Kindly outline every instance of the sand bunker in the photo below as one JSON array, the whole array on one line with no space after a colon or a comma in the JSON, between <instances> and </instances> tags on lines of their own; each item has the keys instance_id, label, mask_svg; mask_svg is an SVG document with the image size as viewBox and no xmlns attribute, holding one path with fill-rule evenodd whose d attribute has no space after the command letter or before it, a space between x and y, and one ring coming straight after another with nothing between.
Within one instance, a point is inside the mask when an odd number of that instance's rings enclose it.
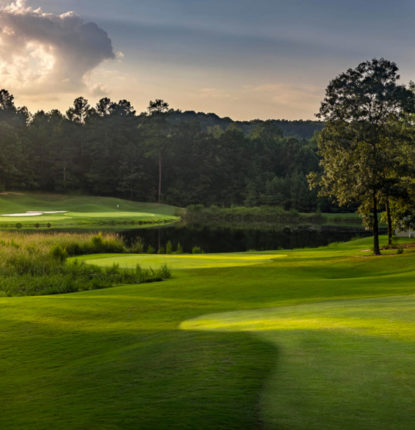
<instances>
[{"instance_id":1,"label":"sand bunker","mask_svg":"<svg viewBox=\"0 0 415 430\"><path fill-rule=\"evenodd\" d=\"M28 211L24 213L7 214L3 214L0 216L7 217L29 217L40 216L48 214L60 214L67 213L67 211Z\"/></svg>"}]
</instances>

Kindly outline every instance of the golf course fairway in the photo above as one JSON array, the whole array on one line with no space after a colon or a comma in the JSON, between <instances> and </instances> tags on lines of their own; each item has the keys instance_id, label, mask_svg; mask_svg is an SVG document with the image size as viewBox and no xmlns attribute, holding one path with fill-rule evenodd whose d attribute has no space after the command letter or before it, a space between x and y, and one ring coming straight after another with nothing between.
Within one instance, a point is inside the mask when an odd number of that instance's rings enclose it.
<instances>
[{"instance_id":1,"label":"golf course fairway","mask_svg":"<svg viewBox=\"0 0 415 430\"><path fill-rule=\"evenodd\" d=\"M134 202L117 198L39 193L15 193L0 193L0 229L44 229L48 228L61 229L105 229L130 227L135 224L146 225L154 225L177 222L179 218L175 215L177 208L163 204Z\"/></svg>"},{"instance_id":2,"label":"golf course fairway","mask_svg":"<svg viewBox=\"0 0 415 430\"><path fill-rule=\"evenodd\" d=\"M0 298L0 428L10 430L31 429L97 430L132 429L223 430L227 429L304 430L412 430L415 424L415 249L408 246L399 256L396 250L385 250L382 257L371 257L371 239L359 239L322 248L246 253L194 255L108 255L82 257L87 263L131 267L139 262L144 267L167 263L173 274L172 280L157 283L134 285L55 296Z\"/></svg>"}]
</instances>

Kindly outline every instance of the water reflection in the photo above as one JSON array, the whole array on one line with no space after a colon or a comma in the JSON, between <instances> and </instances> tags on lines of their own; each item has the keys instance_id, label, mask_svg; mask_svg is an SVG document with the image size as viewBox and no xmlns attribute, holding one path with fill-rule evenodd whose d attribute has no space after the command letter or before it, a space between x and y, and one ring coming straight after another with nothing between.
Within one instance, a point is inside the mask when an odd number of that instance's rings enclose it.
<instances>
[{"instance_id":1,"label":"water reflection","mask_svg":"<svg viewBox=\"0 0 415 430\"><path fill-rule=\"evenodd\" d=\"M191 252L193 247L197 246L210 253L219 252L235 252L253 250L265 250L286 249L323 246L333 242L350 240L355 237L363 237L371 234L361 229L353 228L323 227L319 229L310 228L258 229L246 229L215 228L203 226L176 226L160 229L143 229L124 231L120 233L128 244L133 244L139 237L143 241L146 250L150 245L156 249L166 246L167 242L171 241L175 251L179 242L183 248L184 252Z\"/></svg>"}]
</instances>

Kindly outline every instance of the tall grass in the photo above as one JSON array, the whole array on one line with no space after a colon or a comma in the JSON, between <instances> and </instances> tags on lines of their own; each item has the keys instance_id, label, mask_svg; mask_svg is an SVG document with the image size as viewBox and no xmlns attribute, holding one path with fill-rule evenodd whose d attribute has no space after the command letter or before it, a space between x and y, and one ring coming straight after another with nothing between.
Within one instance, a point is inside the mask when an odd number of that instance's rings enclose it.
<instances>
[{"instance_id":1,"label":"tall grass","mask_svg":"<svg viewBox=\"0 0 415 430\"><path fill-rule=\"evenodd\" d=\"M170 277L170 273L166 266L157 270L143 269L139 266L134 269L121 269L117 266L102 268L81 263L67 263L67 257L82 254L106 252L125 252L126 249L121 239L111 233L103 235L58 233L51 234L2 233L0 241L0 295L8 296L56 294L109 287L118 284L130 284L157 281Z\"/></svg>"}]
</instances>

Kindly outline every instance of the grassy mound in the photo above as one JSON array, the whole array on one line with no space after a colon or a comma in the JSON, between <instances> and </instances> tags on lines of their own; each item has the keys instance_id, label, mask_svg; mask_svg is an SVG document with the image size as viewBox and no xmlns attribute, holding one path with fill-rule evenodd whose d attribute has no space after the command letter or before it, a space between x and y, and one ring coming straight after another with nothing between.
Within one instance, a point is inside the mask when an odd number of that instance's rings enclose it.
<instances>
[{"instance_id":1,"label":"grassy mound","mask_svg":"<svg viewBox=\"0 0 415 430\"><path fill-rule=\"evenodd\" d=\"M37 193L0 193L0 228L17 229L15 228L34 229L50 228L57 229L107 228L137 225L142 226L175 222L179 219L175 215L177 208L171 206L153 203L142 203L107 197L77 196ZM64 211L64 213L47 213L37 216L20 216L28 211L35 212L43 212ZM18 216L8 216L14 214Z\"/></svg>"},{"instance_id":2,"label":"grassy mound","mask_svg":"<svg viewBox=\"0 0 415 430\"><path fill-rule=\"evenodd\" d=\"M167 282L127 286L49 297L0 298L0 370L2 377L0 388L0 428L15 429L55 428L60 429L104 428L113 429L299 429L365 429L372 430L412 429L415 404L413 400L415 353L415 251L409 247L399 256L394 249L382 257L369 256L370 239L364 239L317 249L231 255L231 260L239 260L236 266L221 266L219 254L198 263L200 268L192 267L193 256L180 256L181 270L173 270L173 278ZM163 259L167 256L150 256Z\"/></svg>"}]
</instances>

